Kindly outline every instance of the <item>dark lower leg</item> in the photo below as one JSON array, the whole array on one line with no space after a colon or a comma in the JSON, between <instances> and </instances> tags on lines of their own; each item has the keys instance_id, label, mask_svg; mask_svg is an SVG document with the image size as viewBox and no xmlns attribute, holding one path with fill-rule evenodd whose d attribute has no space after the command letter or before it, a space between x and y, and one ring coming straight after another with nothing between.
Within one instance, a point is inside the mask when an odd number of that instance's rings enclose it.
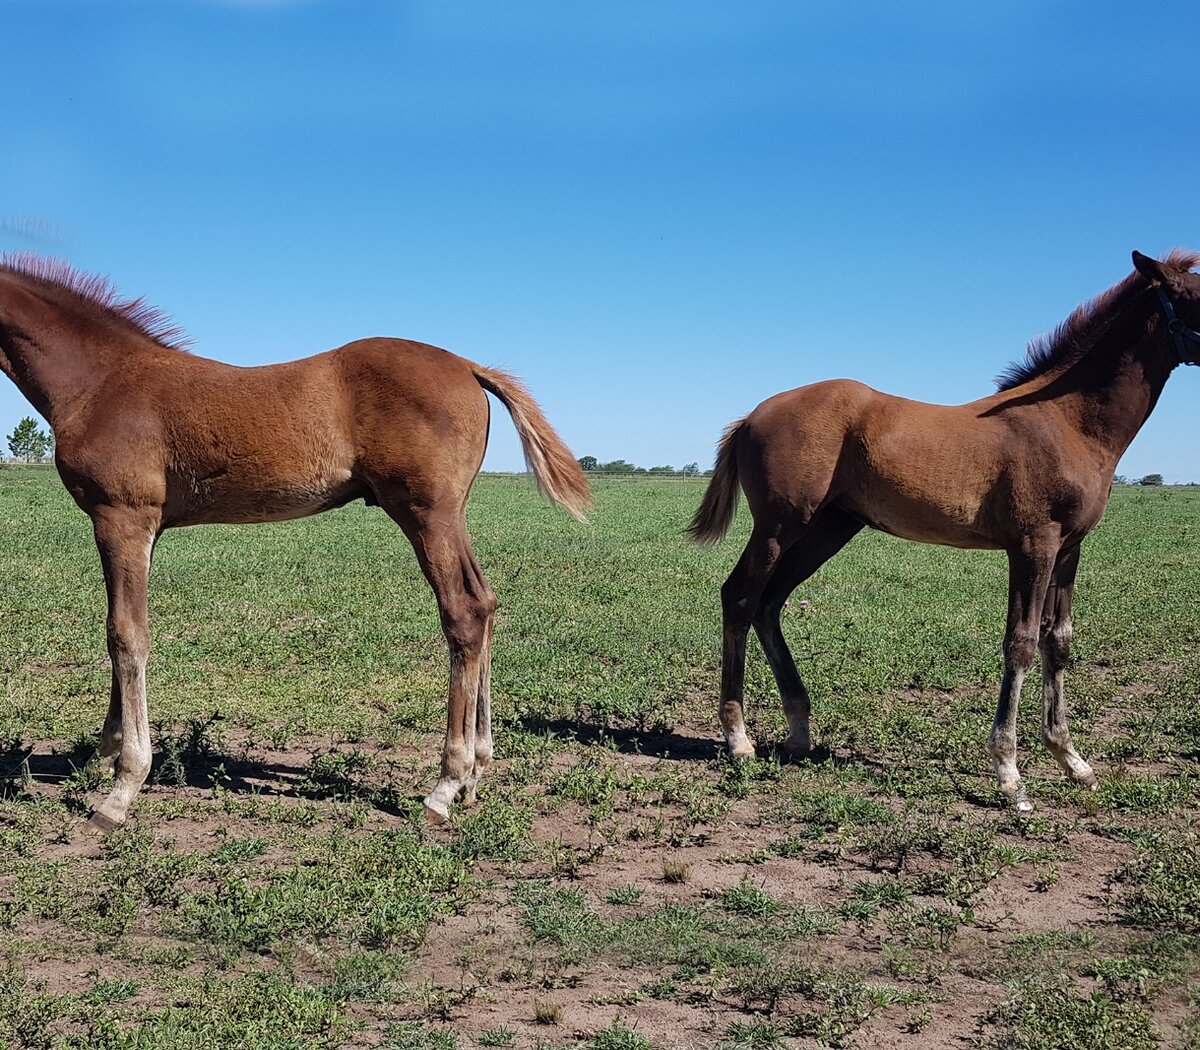
<instances>
[{"instance_id":1,"label":"dark lower leg","mask_svg":"<svg viewBox=\"0 0 1200 1050\"><path fill-rule=\"evenodd\" d=\"M813 521L803 536L781 559L766 589L753 623L778 687L790 730L782 748L793 755L805 755L811 748L810 725L810 698L782 632L780 618L783 607L794 589L848 543L863 527L861 523L830 507Z\"/></svg>"},{"instance_id":2,"label":"dark lower leg","mask_svg":"<svg viewBox=\"0 0 1200 1050\"><path fill-rule=\"evenodd\" d=\"M1029 542L1020 549L1009 552L1010 579L1008 619L1004 644L1004 671L996 713L988 745L1001 792L1020 813L1031 811L1016 763L1016 723L1021 689L1026 674L1036 654L1042 610L1056 550L1048 545Z\"/></svg>"},{"instance_id":3,"label":"dark lower leg","mask_svg":"<svg viewBox=\"0 0 1200 1050\"><path fill-rule=\"evenodd\" d=\"M1040 640L1043 679L1042 740L1071 781L1094 789L1099 785L1094 771L1075 749L1068 729L1065 696L1065 671L1068 663L1072 634L1071 607L1075 574L1080 553L1077 547L1071 554L1060 557L1046 601Z\"/></svg>"},{"instance_id":4,"label":"dark lower leg","mask_svg":"<svg viewBox=\"0 0 1200 1050\"><path fill-rule=\"evenodd\" d=\"M754 745L746 733L744 718L744 681L747 633L764 588L779 557L780 549L777 538L760 533L757 528L722 590L723 632L721 688L719 718L730 755L739 758L754 755Z\"/></svg>"}]
</instances>

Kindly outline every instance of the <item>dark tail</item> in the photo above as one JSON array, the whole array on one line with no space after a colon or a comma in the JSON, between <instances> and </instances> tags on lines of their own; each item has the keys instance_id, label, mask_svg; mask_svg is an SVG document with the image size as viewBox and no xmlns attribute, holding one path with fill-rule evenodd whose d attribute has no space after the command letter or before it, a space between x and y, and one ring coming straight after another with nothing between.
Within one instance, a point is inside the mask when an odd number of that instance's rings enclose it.
<instances>
[{"instance_id":1,"label":"dark tail","mask_svg":"<svg viewBox=\"0 0 1200 1050\"><path fill-rule=\"evenodd\" d=\"M520 380L511 374L472 363L473 372L482 387L496 396L508 410L521 441L526 462L532 472L539 491L580 521L586 521L584 511L593 505L587 479L578 462L547 420L536 402Z\"/></svg>"},{"instance_id":2,"label":"dark tail","mask_svg":"<svg viewBox=\"0 0 1200 1050\"><path fill-rule=\"evenodd\" d=\"M715 470L702 501L688 529L690 537L697 544L710 544L719 541L727 532L736 511L738 499L738 480L735 447L738 436L745 422L744 418L731 423L726 429L719 444Z\"/></svg>"}]
</instances>

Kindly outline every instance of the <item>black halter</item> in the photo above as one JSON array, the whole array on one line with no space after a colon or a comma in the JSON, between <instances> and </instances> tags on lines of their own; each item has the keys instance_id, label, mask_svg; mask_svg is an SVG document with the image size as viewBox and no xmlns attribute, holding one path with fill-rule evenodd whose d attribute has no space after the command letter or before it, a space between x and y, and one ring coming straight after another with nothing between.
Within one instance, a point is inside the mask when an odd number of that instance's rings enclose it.
<instances>
[{"instance_id":1,"label":"black halter","mask_svg":"<svg viewBox=\"0 0 1200 1050\"><path fill-rule=\"evenodd\" d=\"M1187 340L1200 349L1200 333L1188 327L1177 316L1173 305L1162 285L1157 285L1156 289L1160 305L1160 309L1166 324L1167 331L1173 336L1179 362L1183 364L1200 365L1200 356L1188 356Z\"/></svg>"}]
</instances>

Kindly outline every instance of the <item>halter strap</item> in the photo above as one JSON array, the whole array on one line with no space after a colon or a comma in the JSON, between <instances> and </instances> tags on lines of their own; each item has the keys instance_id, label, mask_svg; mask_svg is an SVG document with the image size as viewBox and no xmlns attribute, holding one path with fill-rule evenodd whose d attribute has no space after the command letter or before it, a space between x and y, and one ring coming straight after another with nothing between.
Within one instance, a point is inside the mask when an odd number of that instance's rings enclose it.
<instances>
[{"instance_id":1,"label":"halter strap","mask_svg":"<svg viewBox=\"0 0 1200 1050\"><path fill-rule=\"evenodd\" d=\"M1190 328L1177 316L1172 302L1161 284L1156 286L1161 312L1166 323L1167 330L1173 337L1180 364L1200 365L1200 356L1188 356L1187 347L1188 340L1196 347L1200 349L1200 332Z\"/></svg>"}]
</instances>

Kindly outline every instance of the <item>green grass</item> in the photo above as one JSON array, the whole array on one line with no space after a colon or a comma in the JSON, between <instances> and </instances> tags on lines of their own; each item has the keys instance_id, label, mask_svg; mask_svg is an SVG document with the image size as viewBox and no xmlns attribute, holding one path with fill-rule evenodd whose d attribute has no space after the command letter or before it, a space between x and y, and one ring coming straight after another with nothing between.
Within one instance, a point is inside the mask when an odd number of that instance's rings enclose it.
<instances>
[{"instance_id":1,"label":"green grass","mask_svg":"<svg viewBox=\"0 0 1200 1050\"><path fill-rule=\"evenodd\" d=\"M1141 1003L1115 1000L1098 991L1082 997L1060 983L1033 978L1015 987L1013 995L992 1017L1006 1024L1006 1030L990 1044L997 1050L1061 1050L1073 1046L1085 1046L1099 1050L1154 1050L1159 1044L1149 1016Z\"/></svg>"},{"instance_id":2,"label":"green grass","mask_svg":"<svg viewBox=\"0 0 1200 1050\"><path fill-rule=\"evenodd\" d=\"M719 590L749 529L744 508L724 545L699 550L681 537L704 483L600 478L590 527L548 508L520 478L481 478L468 510L479 557L499 597L493 682L498 764L480 788L480 803L435 833L423 827L419 799L436 775L448 662L434 602L403 536L379 511L358 506L291 524L171 531L159 545L152 578L149 695L156 765L133 826L88 849L76 846L81 814L102 781L86 764L108 697L103 588L89 526L48 469L3 467L0 471L0 661L0 1047L588 1046L612 1047L851 1045L866 1022L897 1032L935 1032L961 1015L948 974L989 985L953 1037L1001 1047L1196 1045L1200 894L1196 831L1200 754L1199 489L1120 490L1083 551L1068 688L1074 736L1102 774L1096 794L1068 786L1039 744L1037 674L1031 674L1019 721L1020 763L1039 811L1019 821L998 804L983 750L999 678L1006 574L1002 555L921 546L867 533L800 588L784 627L810 688L821 761L782 765L768 750L786 731L772 678L752 642L746 708L763 757L735 766L719 756L715 721L720 629ZM673 1042L640 1023L662 1003L692 1020ZM1013 927L1007 916L1041 900L1048 917ZM1086 929L1059 917L1087 908ZM579 1003L609 1012L579 1020Z\"/></svg>"}]
</instances>

